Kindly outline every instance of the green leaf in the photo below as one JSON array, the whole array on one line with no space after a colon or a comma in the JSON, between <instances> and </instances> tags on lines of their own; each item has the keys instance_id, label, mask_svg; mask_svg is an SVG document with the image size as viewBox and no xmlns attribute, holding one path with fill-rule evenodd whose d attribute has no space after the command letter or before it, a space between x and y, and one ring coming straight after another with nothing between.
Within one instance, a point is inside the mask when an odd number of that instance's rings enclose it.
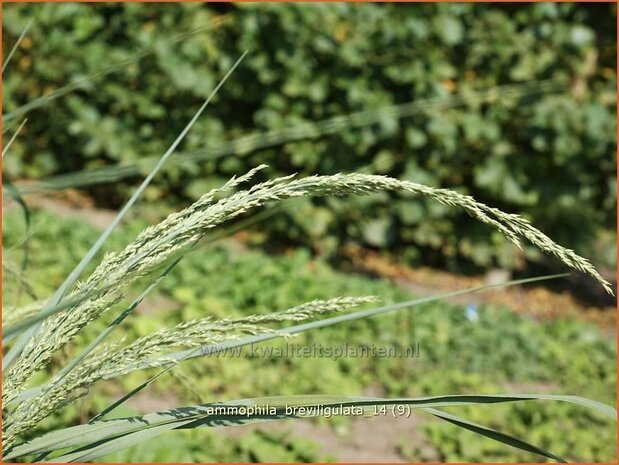
<instances>
[{"instance_id":1,"label":"green leaf","mask_svg":"<svg viewBox=\"0 0 619 465\"><path fill-rule=\"evenodd\" d=\"M449 45L454 45L460 42L463 36L463 28L460 20L452 16L439 16L434 23L437 32L439 36L443 41L445 43Z\"/></svg>"},{"instance_id":2,"label":"green leaf","mask_svg":"<svg viewBox=\"0 0 619 465\"><path fill-rule=\"evenodd\" d=\"M545 450L514 437L491 429L463 419L451 414L432 408L422 409L438 418L443 419L462 428L469 430L494 440L525 451L544 456L562 463L567 461Z\"/></svg>"},{"instance_id":3,"label":"green leaf","mask_svg":"<svg viewBox=\"0 0 619 465\"><path fill-rule=\"evenodd\" d=\"M616 410L609 406L575 396L565 396L538 394L502 394L498 395L454 395L391 399L343 396L289 396L265 397L207 404L190 407L182 407L141 416L101 421L55 431L15 447L3 458L11 459L21 456L58 450L87 444L77 450L55 458L53 462L90 461L173 429L240 425L257 422L324 416L326 407L335 408L350 408L357 407L363 410L364 415L372 414L377 406L407 405L414 409L425 409L471 405L490 404L531 400L552 400L572 403L590 408L616 420ZM517 440L442 412L429 411L433 414L479 433L513 446L540 453L542 450Z\"/></svg>"}]
</instances>

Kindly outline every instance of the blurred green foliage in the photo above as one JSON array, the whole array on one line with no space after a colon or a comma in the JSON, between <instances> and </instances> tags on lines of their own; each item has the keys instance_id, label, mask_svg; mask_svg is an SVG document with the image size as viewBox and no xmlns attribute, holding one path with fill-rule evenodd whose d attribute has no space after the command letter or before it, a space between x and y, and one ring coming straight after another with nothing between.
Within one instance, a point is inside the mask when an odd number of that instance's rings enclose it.
<instances>
[{"instance_id":1,"label":"blurred green foliage","mask_svg":"<svg viewBox=\"0 0 619 465\"><path fill-rule=\"evenodd\" d=\"M374 125L349 129L312 141L299 141L278 147L177 166L167 171L148 192L148 199L178 201L196 197L231 176L265 161L271 165L265 176L365 171L457 189L504 210L523 213L555 240L602 264L613 265L615 257L616 38L615 4L340 4L66 4L3 4L4 44L10 47L31 17L36 20L4 76L3 106L6 113L92 73L100 72L151 46L155 51L96 80L85 80L76 91L30 113L27 125L3 165L10 176L32 178L117 163L131 164L147 156L160 156L235 59L246 49L251 52L186 139L182 149L187 152L214 147L244 135L417 100L506 84L558 79L570 84L565 92L516 98L497 97L493 103L472 103L457 109L433 111L400 120L387 115ZM411 263L422 261L454 267L464 264L518 268L523 258L504 238L456 211L430 202L386 194L362 198L308 200L262 226L275 238L310 246L316 251L333 254L346 240L391 249ZM126 182L91 189L100 201L117 206L130 187ZM223 25L174 42L171 37L205 25L224 14L229 20Z\"/></svg>"},{"instance_id":2,"label":"blurred green foliage","mask_svg":"<svg viewBox=\"0 0 619 465\"><path fill-rule=\"evenodd\" d=\"M419 358L277 358L213 357L188 361L179 367L188 381L187 387L167 374L148 389L147 396L171 400L175 405L269 395L316 394L361 395L369 389L390 396L411 396L476 393L541 392L578 395L615 405L616 381L616 346L613 339L592 325L570 320L538 321L496 306L479 306L479 320L467 318L465 307L444 302L435 302L395 313L326 328L300 336L289 342L310 346L315 343L331 346L394 346L401 352L419 342ZM378 295L385 304L410 299L412 295L388 281L337 272L302 248L288 255L271 256L249 249L234 241L209 245L185 257L154 293L115 334L132 339L185 320L209 315L220 317L260 313L291 307L313 299L347 295ZM616 425L576 405L547 402L529 402L499 406L458 408L456 414L516 435L574 461L613 461L615 456ZM296 443L294 437L279 439L253 431L222 441L215 431L201 430L168 435L170 439L159 439L113 456L119 461L184 460L193 461L315 461L325 459L318 451ZM31 261L28 276L35 291L44 297L56 288L97 237L97 231L83 221L38 211L33 214L33 235L30 241ZM426 419L420 428L436 455L428 455L427 447L419 444L404 444L401 451L409 460L506 461L529 461L538 459L447 424ZM99 412L120 396L119 387L126 391L142 383L150 373L134 373L116 380L114 390L107 384L45 424L45 429L68 424ZM18 210L4 216L3 241L5 259L19 264L20 248L9 249L22 238L23 221ZM109 243L109 250L118 250L132 240L147 222L135 219L115 232ZM106 322L98 321L76 341L77 349L85 346ZM3 304L12 304L16 284L5 276ZM322 422L346 433L348 422L338 418ZM54 369L63 366L65 354L55 360ZM177 444L172 458L165 444ZM118 311L111 311L106 319L112 320ZM270 343L277 346L286 342L282 340Z\"/></svg>"}]
</instances>

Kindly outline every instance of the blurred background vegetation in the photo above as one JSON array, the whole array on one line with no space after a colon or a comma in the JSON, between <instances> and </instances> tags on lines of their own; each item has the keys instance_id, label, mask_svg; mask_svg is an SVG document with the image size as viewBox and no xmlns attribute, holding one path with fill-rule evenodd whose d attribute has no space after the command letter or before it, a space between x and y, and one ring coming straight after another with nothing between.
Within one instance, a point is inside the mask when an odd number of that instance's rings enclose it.
<instances>
[{"instance_id":1,"label":"blurred background vegetation","mask_svg":"<svg viewBox=\"0 0 619 465\"><path fill-rule=\"evenodd\" d=\"M31 19L35 19L3 76L3 121L6 141L26 115L29 119L3 160L3 175L26 192L72 187L84 188L87 207L117 208L170 144L240 53L250 52L145 195L141 210L109 239L109 250L121 249L141 228L260 163L270 164L262 178L299 173L303 175L358 171L388 175L461 191L502 210L523 214L550 236L609 270L616 266L616 6L612 4L176 4L41 4L3 4L3 48L8 51ZM543 299L508 293L503 302L530 307L524 315L486 298L421 306L408 312L311 333L294 342L362 345L368 341L403 348L418 342L422 350L418 359L339 360L323 359L199 359L162 379L122 414L151 411L176 405L257 395L328 394L407 396L454 393L539 392L574 394L613 404L616 398L616 346L612 329L580 320L563 300L553 300L554 318L536 312ZM338 261L355 244L413 268L429 265L460 273L502 268L514 271L553 266L528 249L522 252L456 210L418 199L385 194L359 198L299 200L252 227L252 235L206 246L187 257L121 330L131 339L190 318L250 314L290 307L311 299L373 293L387 303L409 299L418 289L384 277L345 272ZM450 425L422 419L403 429L390 423L359 432L361 423L340 418L289 433L268 427L237 433L200 431L172 434L106 459L121 461L333 461L347 447L359 454L371 449L399 461L527 461L540 459L484 440ZM591 413L567 404L526 403L459 410L467 418L521 437L577 461L614 461L616 428ZM7 273L3 278L3 306L50 295L95 240L108 217L102 210L80 210L79 219L54 203L53 212L33 210L27 292ZM82 422L154 373L136 373L99 389L46 424L44 429ZM8 208L3 217L4 260L17 264L22 260L23 223L21 212ZM99 328L94 327L76 343L79 350ZM50 369L57 370L66 361L60 353Z\"/></svg>"},{"instance_id":2,"label":"blurred background vegetation","mask_svg":"<svg viewBox=\"0 0 619 465\"><path fill-rule=\"evenodd\" d=\"M246 49L251 53L186 139L176 163L149 189L148 199L182 205L232 176L264 162L271 166L265 176L363 171L457 189L498 208L523 214L554 239L603 265L614 268L616 191L615 171L616 5L609 4L476 5L472 4L297 4L178 4L154 5L109 3L100 5L80 4L4 5L4 43L11 46L32 17L33 24L4 78L3 104L5 124L22 119L21 107L73 83L74 91L33 110L3 169L12 178L36 179L62 173L108 167L120 182L100 183L89 188L101 206L117 207L137 180L173 140L233 61ZM314 251L335 257L348 242L388 249L410 264L430 264L460 271L497 266L515 270L526 264L522 254L497 233L488 238L489 229L456 210L422 200L413 202L398 195L383 194L364 198L307 200L259 226L272 240L311 247ZM366 115L339 122L319 122L360 112ZM414 102L402 116L389 107ZM87 180L91 170L69 180L69 186ZM474 92L494 90L491 98L481 99ZM105 70L112 72L96 79L84 78ZM474 95L458 106L457 95ZM516 85L516 94L499 86Z\"/></svg>"}]
</instances>

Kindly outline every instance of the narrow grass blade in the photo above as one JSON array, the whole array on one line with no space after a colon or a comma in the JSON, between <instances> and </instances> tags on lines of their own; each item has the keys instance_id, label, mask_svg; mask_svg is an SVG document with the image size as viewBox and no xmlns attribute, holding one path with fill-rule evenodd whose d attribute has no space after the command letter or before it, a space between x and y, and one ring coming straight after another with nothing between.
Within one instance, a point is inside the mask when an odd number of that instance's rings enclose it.
<instances>
[{"instance_id":1,"label":"narrow grass blade","mask_svg":"<svg viewBox=\"0 0 619 465\"><path fill-rule=\"evenodd\" d=\"M18 189L13 185L8 176L2 173L2 177L3 191L6 191L9 195L19 206L23 214L24 222L24 229L23 254L21 264L21 269L22 273L27 269L29 260L29 241L31 226L31 216L29 207ZM19 290L14 301L19 301Z\"/></svg>"},{"instance_id":2,"label":"narrow grass blade","mask_svg":"<svg viewBox=\"0 0 619 465\"><path fill-rule=\"evenodd\" d=\"M171 369L177 364L188 359L210 355L227 350L252 344L256 344L287 335L299 334L308 330L331 326L343 322L352 321L438 300L498 287L504 287L552 279L567 276L566 274L558 274L510 281L504 283L492 284L420 298L370 309L356 311L351 313L297 325L282 329L275 333L265 333L217 344L209 345L165 355L136 368L135 370L149 368L155 366L168 365L168 366L120 398L97 415L91 421L96 421L109 413L151 384L158 378Z\"/></svg>"},{"instance_id":3,"label":"narrow grass blade","mask_svg":"<svg viewBox=\"0 0 619 465\"><path fill-rule=\"evenodd\" d=\"M424 408L423 410L433 415L438 418L442 419L462 428L466 429L499 442L513 447L522 450L546 457L557 461L561 463L567 463L565 460L543 449L528 443L524 441L509 435L483 426L469 421L443 411L431 408Z\"/></svg>"},{"instance_id":4,"label":"narrow grass blade","mask_svg":"<svg viewBox=\"0 0 619 465\"><path fill-rule=\"evenodd\" d=\"M108 286L100 289L94 289L86 292L80 293L62 302L51 308L49 308L32 317L26 319L3 329L3 344L6 344L10 342L21 333L31 327L48 317L59 312L76 305L85 300L95 296L110 289Z\"/></svg>"},{"instance_id":5,"label":"narrow grass blade","mask_svg":"<svg viewBox=\"0 0 619 465\"><path fill-rule=\"evenodd\" d=\"M69 289L77 280L86 267L101 248L107 239L126 214L135 203L145 189L159 171L163 165L179 145L221 87L237 67L244 58L248 52L246 50L234 64L218 84L191 120L160 159L158 163L142 183L110 224L72 272L58 289L49 301L45 310L56 305L64 296ZM34 325L30 330L22 335L4 358L2 369L3 373L11 366L27 342L37 329Z\"/></svg>"},{"instance_id":6,"label":"narrow grass blade","mask_svg":"<svg viewBox=\"0 0 619 465\"><path fill-rule=\"evenodd\" d=\"M277 334L267 333L217 344L203 346L169 354L145 363L135 370L150 368L154 365L159 366L168 364L168 366L131 391L120 398L94 417L91 422L98 420L141 391L177 364L188 359L210 355L248 345L255 344L283 336L285 334L291 335L301 333L311 329L330 326L345 321L351 321L430 302L444 298L452 297L499 287L506 287L569 276L565 274L558 274L517 280L446 293L430 297L417 298L407 301L371 309L361 310L348 314L324 319L313 322L293 326L279 330ZM41 386L25 390L18 395L16 402L22 401L31 398L40 392ZM110 377L115 377L114 373Z\"/></svg>"},{"instance_id":7,"label":"narrow grass blade","mask_svg":"<svg viewBox=\"0 0 619 465\"><path fill-rule=\"evenodd\" d=\"M3 159L8 150L25 124L27 122L27 118L25 118L19 126L2 151L2 159Z\"/></svg>"},{"instance_id":8,"label":"narrow grass blade","mask_svg":"<svg viewBox=\"0 0 619 465\"><path fill-rule=\"evenodd\" d=\"M3 249L3 253L11 252L15 250L24 245L24 243L28 240L41 228L44 223L45 222L41 222L41 221L31 227L29 233L21 237L20 240L15 243L10 247Z\"/></svg>"},{"instance_id":9,"label":"narrow grass blade","mask_svg":"<svg viewBox=\"0 0 619 465\"><path fill-rule=\"evenodd\" d=\"M8 177L2 172L2 180L3 188L9 195L19 206L23 213L25 228L25 235L28 236L30 229L31 223L31 219L30 210L27 204L21 195L20 191L14 186ZM27 241L25 241L23 246L27 252ZM27 253L26 251L25 256L27 262Z\"/></svg>"},{"instance_id":10,"label":"narrow grass blade","mask_svg":"<svg viewBox=\"0 0 619 465\"><path fill-rule=\"evenodd\" d=\"M169 360L171 364L188 358L192 358L209 355L232 348L257 343L287 335L299 334L311 330L326 327L345 322L357 320L378 315L443 299L500 287L506 287L559 278L568 276L568 274L556 274L544 276L509 281L503 283L484 285L472 288L449 292L426 297L418 298L402 302L369 309L361 310L346 314L297 325L281 329L276 333L261 334L219 344L204 346L194 349L177 352L163 356L160 361Z\"/></svg>"},{"instance_id":11,"label":"narrow grass blade","mask_svg":"<svg viewBox=\"0 0 619 465\"><path fill-rule=\"evenodd\" d=\"M336 116L311 123L305 123L285 128L244 136L234 140L220 143L215 146L186 153L167 164L166 169L190 163L212 160L231 155L243 156L259 150L301 140L315 139L331 134L335 134L344 130L369 126L378 122L387 115L397 119L402 119L427 112L447 109L475 102L492 102L499 98L520 97L561 91L566 88L566 84L556 80L501 86L474 92L458 94L453 96L424 99L398 105L381 107L371 110ZM148 166L157 160L149 157L129 165L115 165L48 177L23 187L24 193L29 194L72 187L82 187L104 183L115 182L137 176L142 172L141 166Z\"/></svg>"},{"instance_id":12,"label":"narrow grass blade","mask_svg":"<svg viewBox=\"0 0 619 465\"><path fill-rule=\"evenodd\" d=\"M406 405L413 409L429 410L427 409L473 405L487 405L536 400L548 400L570 402L593 409L616 419L616 411L608 406L575 396L564 396L537 394L502 394L498 395L453 395L387 399L383 398L321 395L265 397L204 404L196 406L179 408L140 416L101 421L57 430L17 446L6 455L5 459L81 446L78 450L53 459L53 461L86 461L95 459L131 444L131 435L143 431L151 430L150 438L173 429L185 429L201 427L234 426L257 422L325 416L325 407L336 408L361 408L366 415L374 415L376 407ZM430 411L444 419L457 420L468 426L473 424L440 411ZM507 435L495 432L497 438L506 439ZM487 433L482 426L477 425L480 429L479 434Z\"/></svg>"},{"instance_id":13,"label":"narrow grass blade","mask_svg":"<svg viewBox=\"0 0 619 465\"><path fill-rule=\"evenodd\" d=\"M2 172L3 188L3 192L6 190L8 194L21 208L24 216L25 228L24 235L26 239L23 244L23 254L21 268L22 272L27 269L29 258L29 242L27 238L29 237L31 224L30 217L30 212L28 207L20 192L12 183L8 177ZM3 160L5 155L27 121L26 117L16 130L2 151L2 158ZM19 300L22 287L20 286L17 291L15 297L16 304ZM32 21L31 21L22 34L18 42L22 39L23 35L30 25Z\"/></svg>"},{"instance_id":14,"label":"narrow grass blade","mask_svg":"<svg viewBox=\"0 0 619 465\"><path fill-rule=\"evenodd\" d=\"M174 43L201 32L219 26L229 19L225 16L222 16L210 22L204 26L179 34L171 38L166 39L144 49L113 65L100 71L95 72L68 84L56 90L50 94L35 99L9 113L3 115L2 120L3 122L12 120L35 109L39 108L53 101L78 89L82 86L90 81L97 79L120 69L154 52L160 44L169 42Z\"/></svg>"},{"instance_id":15,"label":"narrow grass blade","mask_svg":"<svg viewBox=\"0 0 619 465\"><path fill-rule=\"evenodd\" d=\"M2 134L4 134L10 130L15 124L15 121L12 121L2 125Z\"/></svg>"},{"instance_id":16,"label":"narrow grass blade","mask_svg":"<svg viewBox=\"0 0 619 465\"><path fill-rule=\"evenodd\" d=\"M12 58L15 52L23 40L27 32L31 26L33 22L32 18L27 24L23 30L9 53L2 66L2 74L3 74L8 64Z\"/></svg>"},{"instance_id":17,"label":"narrow grass blade","mask_svg":"<svg viewBox=\"0 0 619 465\"><path fill-rule=\"evenodd\" d=\"M124 449L151 439L177 427L191 422L192 420L183 421L146 428L130 433L121 436L112 440L97 443L96 447L87 447L81 450L50 460L43 461L46 463L60 463L89 462L96 459Z\"/></svg>"},{"instance_id":18,"label":"narrow grass blade","mask_svg":"<svg viewBox=\"0 0 619 465\"><path fill-rule=\"evenodd\" d=\"M27 294L34 300L38 299L36 293L29 282L24 275L23 270L18 270L14 268L10 264L3 260L2 263L2 268L3 272L6 272L11 275L16 279L19 284L19 290L24 289Z\"/></svg>"}]
</instances>

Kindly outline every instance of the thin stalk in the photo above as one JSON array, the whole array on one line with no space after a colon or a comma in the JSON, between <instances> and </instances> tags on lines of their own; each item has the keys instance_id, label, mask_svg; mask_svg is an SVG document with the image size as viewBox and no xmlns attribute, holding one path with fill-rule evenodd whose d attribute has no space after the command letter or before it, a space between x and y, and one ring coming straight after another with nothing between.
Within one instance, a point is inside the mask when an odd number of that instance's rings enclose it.
<instances>
[{"instance_id":1,"label":"thin stalk","mask_svg":"<svg viewBox=\"0 0 619 465\"><path fill-rule=\"evenodd\" d=\"M499 287L504 287L566 277L567 273L544 276L510 281L503 283L484 285L467 289L449 292L427 297L418 298L399 303L358 311L345 315L341 315L312 322L296 325L279 330L275 333L265 333L217 344L201 346L195 348L166 355L158 358L155 365L148 361L136 369L145 368L167 364L168 366L116 401L91 419L88 423L93 423L110 413L127 400L137 394L175 366L188 359L210 355L235 348L263 342L284 336L298 334L311 330L330 326L344 322L357 320L406 308L442 299ZM37 393L31 393L30 398ZM108 378L116 376L112 374Z\"/></svg>"},{"instance_id":2,"label":"thin stalk","mask_svg":"<svg viewBox=\"0 0 619 465\"><path fill-rule=\"evenodd\" d=\"M23 40L27 32L33 23L33 18L27 24L20 35L9 53L2 66L2 74L3 74L8 64L12 58L15 52Z\"/></svg>"}]
</instances>

